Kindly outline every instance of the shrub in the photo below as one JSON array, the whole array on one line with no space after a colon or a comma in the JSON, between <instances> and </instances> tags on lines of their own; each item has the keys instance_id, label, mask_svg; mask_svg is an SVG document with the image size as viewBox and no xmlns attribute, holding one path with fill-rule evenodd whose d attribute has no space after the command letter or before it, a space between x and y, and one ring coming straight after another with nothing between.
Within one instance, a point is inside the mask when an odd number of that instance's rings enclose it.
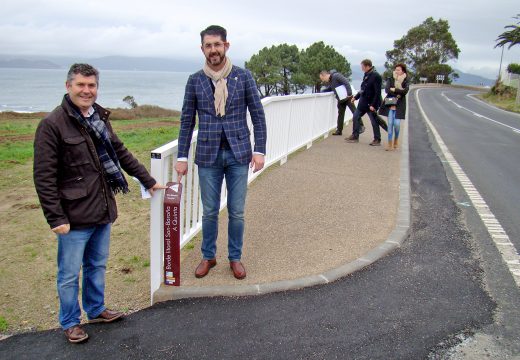
<instances>
[{"instance_id":1,"label":"shrub","mask_svg":"<svg viewBox=\"0 0 520 360\"><path fill-rule=\"evenodd\" d=\"M491 88L490 92L495 95L503 97L514 97L516 94L516 89L512 87L504 85L502 82L498 82Z\"/></svg>"},{"instance_id":2,"label":"shrub","mask_svg":"<svg viewBox=\"0 0 520 360\"><path fill-rule=\"evenodd\" d=\"M516 74L520 74L520 64L514 63L512 63L508 65L507 70L509 73Z\"/></svg>"}]
</instances>

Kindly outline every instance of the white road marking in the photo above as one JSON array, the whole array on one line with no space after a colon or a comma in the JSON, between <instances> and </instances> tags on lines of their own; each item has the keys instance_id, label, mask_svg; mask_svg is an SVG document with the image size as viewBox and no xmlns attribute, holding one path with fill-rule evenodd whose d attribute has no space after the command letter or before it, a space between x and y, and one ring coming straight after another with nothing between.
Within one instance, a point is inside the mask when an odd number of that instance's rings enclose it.
<instances>
[{"instance_id":1,"label":"white road marking","mask_svg":"<svg viewBox=\"0 0 520 360\"><path fill-rule=\"evenodd\" d=\"M481 99L475 96L475 94L466 94L466 96L474 101L484 105L495 110L502 111L500 112L506 113L509 115L520 117L520 114L505 110L492 105Z\"/></svg>"},{"instance_id":2,"label":"white road marking","mask_svg":"<svg viewBox=\"0 0 520 360\"><path fill-rule=\"evenodd\" d=\"M516 133L520 134L520 129L518 129L509 125L500 122L478 113L465 107L460 105L451 99L448 98L444 92L440 93L447 101L451 102L459 108L465 110L469 112L473 115L484 119L492 122L499 125L503 126L512 130ZM420 88L418 91L421 90Z\"/></svg>"},{"instance_id":3,"label":"white road marking","mask_svg":"<svg viewBox=\"0 0 520 360\"><path fill-rule=\"evenodd\" d=\"M440 94L447 100L455 105L460 109L463 109L469 112L473 115L478 117L492 122L498 125L500 125L504 126L509 129L513 130L515 133L520 134L520 129L508 125L492 119L484 115L474 112L474 111L467 108L458 104L454 101L447 97L445 93L443 92Z\"/></svg>"},{"instance_id":4,"label":"white road marking","mask_svg":"<svg viewBox=\"0 0 520 360\"><path fill-rule=\"evenodd\" d=\"M504 262L511 273L518 287L520 287L520 270L516 268L520 263L520 256L516 248L502 227L481 196L471 182L451 153L434 126L429 119L423 109L419 99L419 92L423 89L418 89L415 94L417 104L422 115L435 138L437 143L450 167L469 197L495 245L501 255ZM507 127L511 127L507 125L498 123ZM442 96L446 97L443 92ZM465 110L471 111L465 108Z\"/></svg>"}]
</instances>

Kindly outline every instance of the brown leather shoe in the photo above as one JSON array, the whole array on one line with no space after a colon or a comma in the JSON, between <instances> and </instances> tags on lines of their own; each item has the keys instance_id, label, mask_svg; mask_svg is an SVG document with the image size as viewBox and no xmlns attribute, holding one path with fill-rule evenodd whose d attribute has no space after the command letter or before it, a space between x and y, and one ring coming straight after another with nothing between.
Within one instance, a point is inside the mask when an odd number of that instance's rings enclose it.
<instances>
[{"instance_id":1,"label":"brown leather shoe","mask_svg":"<svg viewBox=\"0 0 520 360\"><path fill-rule=\"evenodd\" d=\"M70 343L79 343L87 340L89 336L88 335L79 325L76 325L63 331L65 332L64 333Z\"/></svg>"},{"instance_id":2,"label":"brown leather shoe","mask_svg":"<svg viewBox=\"0 0 520 360\"><path fill-rule=\"evenodd\" d=\"M349 143L358 143L359 141L359 139L353 135L352 135L349 137L345 138L345 140Z\"/></svg>"},{"instance_id":3,"label":"brown leather shoe","mask_svg":"<svg viewBox=\"0 0 520 360\"><path fill-rule=\"evenodd\" d=\"M209 273L209 270L215 266L217 265L216 259L207 260L203 259L197 267L195 271L195 275L197 278L201 278L205 276Z\"/></svg>"},{"instance_id":4,"label":"brown leather shoe","mask_svg":"<svg viewBox=\"0 0 520 360\"><path fill-rule=\"evenodd\" d=\"M114 310L105 309L99 316L95 318L88 321L90 323L98 323L102 322L105 323L109 323L121 318L124 314L123 312L113 311Z\"/></svg>"},{"instance_id":5,"label":"brown leather shoe","mask_svg":"<svg viewBox=\"0 0 520 360\"><path fill-rule=\"evenodd\" d=\"M375 139L368 145L373 146L380 146L381 144L381 140L377 140Z\"/></svg>"},{"instance_id":6,"label":"brown leather shoe","mask_svg":"<svg viewBox=\"0 0 520 360\"><path fill-rule=\"evenodd\" d=\"M231 261L230 263L230 267L232 270L235 278L240 280L245 278L246 276L246 271L243 265L240 261Z\"/></svg>"}]
</instances>

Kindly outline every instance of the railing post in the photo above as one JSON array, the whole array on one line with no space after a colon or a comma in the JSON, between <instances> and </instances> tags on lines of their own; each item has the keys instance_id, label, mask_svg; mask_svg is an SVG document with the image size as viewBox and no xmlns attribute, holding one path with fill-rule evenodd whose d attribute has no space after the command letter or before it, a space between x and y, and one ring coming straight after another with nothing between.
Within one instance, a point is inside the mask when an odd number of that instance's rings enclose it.
<instances>
[{"instance_id":1,"label":"railing post","mask_svg":"<svg viewBox=\"0 0 520 360\"><path fill-rule=\"evenodd\" d=\"M160 286L162 282L163 271L162 270L162 255L163 217L162 205L163 201L161 196L156 195L151 198L150 207L150 279L151 301L153 305L153 294ZM165 184L164 161L160 153L151 153L151 176L155 178L158 182Z\"/></svg>"}]
</instances>

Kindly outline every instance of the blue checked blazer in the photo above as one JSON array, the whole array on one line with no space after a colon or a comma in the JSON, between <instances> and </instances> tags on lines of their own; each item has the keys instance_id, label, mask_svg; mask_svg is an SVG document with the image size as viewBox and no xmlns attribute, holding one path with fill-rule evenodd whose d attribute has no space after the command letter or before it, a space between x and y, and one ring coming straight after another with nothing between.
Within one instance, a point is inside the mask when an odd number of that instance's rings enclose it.
<instances>
[{"instance_id":1,"label":"blue checked blazer","mask_svg":"<svg viewBox=\"0 0 520 360\"><path fill-rule=\"evenodd\" d=\"M207 167L215 163L221 140L221 133L224 132L235 157L239 163L246 164L251 161L253 152L250 137L250 132L247 122L247 110L249 110L253 124L254 142L254 152L266 154L266 126L264 113L256 84L251 74L248 70L233 66L227 79L228 95L224 117L217 116L215 111L213 90L210 78L201 70L191 75L187 82L181 117L181 123L178 141L178 158L187 158L197 115L199 122L198 136L195 157L195 163L200 166Z\"/></svg>"}]
</instances>

